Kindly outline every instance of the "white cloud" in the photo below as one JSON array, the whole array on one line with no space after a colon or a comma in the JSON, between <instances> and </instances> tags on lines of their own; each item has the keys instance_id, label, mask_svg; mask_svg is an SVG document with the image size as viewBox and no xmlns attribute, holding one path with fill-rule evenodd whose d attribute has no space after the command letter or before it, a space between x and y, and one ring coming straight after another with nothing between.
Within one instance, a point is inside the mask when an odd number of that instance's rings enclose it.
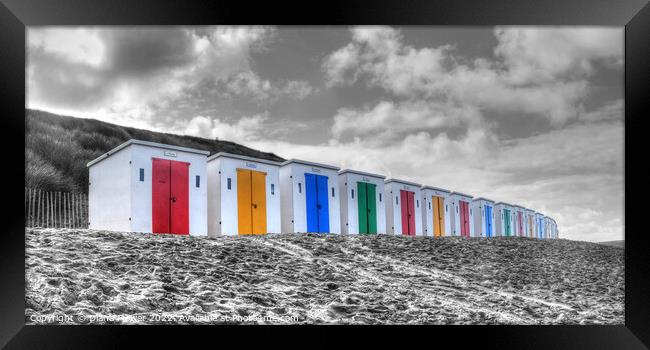
<instances>
[{"instance_id":1,"label":"white cloud","mask_svg":"<svg viewBox=\"0 0 650 350\"><path fill-rule=\"evenodd\" d=\"M254 99L258 101L263 101L269 99L271 94L271 85L270 81L261 79L258 75L251 71L245 71L229 77L224 83L225 87L224 92L229 96L233 95L246 96Z\"/></svg>"},{"instance_id":2,"label":"white cloud","mask_svg":"<svg viewBox=\"0 0 650 350\"><path fill-rule=\"evenodd\" d=\"M267 26L216 26L209 34L210 38L216 43L215 48L224 53L241 50L243 48L247 51L264 51L268 49L268 43L275 37L276 33L275 28Z\"/></svg>"},{"instance_id":3,"label":"white cloud","mask_svg":"<svg viewBox=\"0 0 650 350\"><path fill-rule=\"evenodd\" d=\"M593 122L613 120L617 120L621 121L621 116L624 115L624 99L618 99L605 105L601 108L597 110L585 113L581 115L581 120L588 122Z\"/></svg>"},{"instance_id":4,"label":"white cloud","mask_svg":"<svg viewBox=\"0 0 650 350\"><path fill-rule=\"evenodd\" d=\"M359 50L354 44L350 43L343 48L336 51L328 56L327 60L324 61L323 68L327 76L326 85L329 87L337 85L348 85L353 83L356 81L358 74L356 68L359 64L358 60Z\"/></svg>"},{"instance_id":5,"label":"white cloud","mask_svg":"<svg viewBox=\"0 0 650 350\"><path fill-rule=\"evenodd\" d=\"M202 116L197 116L191 119L184 130L185 135L196 136L211 139L216 139L232 141L243 143L259 139L264 128L263 124L268 118L268 114L258 114L258 115L239 117L236 122L232 123L217 118L213 118Z\"/></svg>"},{"instance_id":6,"label":"white cloud","mask_svg":"<svg viewBox=\"0 0 650 350\"><path fill-rule=\"evenodd\" d=\"M623 52L623 28L591 27L496 27L495 32L498 42L495 53L503 62L508 69L507 80L514 84L521 84L536 83L560 79L577 78L592 75L594 71L594 63L622 66Z\"/></svg>"},{"instance_id":7,"label":"white cloud","mask_svg":"<svg viewBox=\"0 0 650 350\"><path fill-rule=\"evenodd\" d=\"M300 100L313 93L315 90L307 81L280 81L272 83L270 80L262 79L254 72L250 70L246 70L230 76L220 86L222 92L220 96L231 98L236 96L243 97L247 97L258 103L265 102L274 102L284 96Z\"/></svg>"},{"instance_id":8,"label":"white cloud","mask_svg":"<svg viewBox=\"0 0 650 350\"><path fill-rule=\"evenodd\" d=\"M385 27L360 27L352 29L352 42L324 58L323 66L328 86L351 84L363 78L367 85L380 87L397 97L409 99L420 98L454 102L496 112L528 113L547 119L557 127L575 118L583 111L582 103L588 92L588 83L584 78L592 73L595 62L619 66L622 61L622 32L620 28L539 28L501 27L494 30L498 43L495 51L496 59L479 58L467 64L457 57L451 45L445 45L434 48L415 48L405 43L399 31ZM610 41L605 43L598 40Z\"/></svg>"},{"instance_id":9,"label":"white cloud","mask_svg":"<svg viewBox=\"0 0 650 350\"><path fill-rule=\"evenodd\" d=\"M281 85L280 95L284 95L289 96L293 98L301 100L312 94L317 92L318 90L305 81L301 81L291 80L293 81L288 81Z\"/></svg>"},{"instance_id":10,"label":"white cloud","mask_svg":"<svg viewBox=\"0 0 650 350\"><path fill-rule=\"evenodd\" d=\"M27 31L27 44L29 49L40 48L53 54L58 55L72 62L97 67L104 63L105 47L100 37L98 30L93 28L72 28L50 27L29 27ZM70 40L71 36L74 36L75 40Z\"/></svg>"},{"instance_id":11,"label":"white cloud","mask_svg":"<svg viewBox=\"0 0 650 350\"><path fill-rule=\"evenodd\" d=\"M363 76L367 78L370 84L376 85L401 96L406 96L418 91L433 89L436 84L436 80L446 73L443 67L450 46L418 49L403 44L400 32L390 27L358 27L352 29L352 42L328 56L323 62L323 66L329 86L354 83L358 77Z\"/></svg>"},{"instance_id":12,"label":"white cloud","mask_svg":"<svg viewBox=\"0 0 650 350\"><path fill-rule=\"evenodd\" d=\"M274 82L261 78L252 68L252 53L268 50L268 45L275 39L276 31L273 27L218 26L214 27L144 27L140 28L98 27L80 29L55 27L29 27L28 34L27 107L60 112L72 110L76 116L91 117L129 126L148 124L153 126L173 123L171 109L189 99L195 105L199 95L214 102L227 96L272 103L283 97L303 99L316 90L305 81L292 81L286 80Z\"/></svg>"},{"instance_id":13,"label":"white cloud","mask_svg":"<svg viewBox=\"0 0 650 350\"><path fill-rule=\"evenodd\" d=\"M396 137L402 137L404 134L433 129L442 129L452 127L482 126L482 118L479 112L471 107L463 107L447 104L423 101L409 101L398 103L387 101L382 101L371 107L367 106L359 109L349 108L341 108L334 117L334 123L332 127L332 133L335 138L341 138L347 135L353 136L364 137L384 143L393 142Z\"/></svg>"},{"instance_id":14,"label":"white cloud","mask_svg":"<svg viewBox=\"0 0 650 350\"><path fill-rule=\"evenodd\" d=\"M460 104L466 104L497 113L526 113L548 120L556 126L560 126L569 120L577 118L582 109L582 103L588 92L588 83L583 80L566 82L562 81L547 82L541 85L515 86L508 84L502 74L494 70L480 67L474 69L463 66L458 66L445 78L440 80L445 89L443 93L448 97Z\"/></svg>"}]
</instances>

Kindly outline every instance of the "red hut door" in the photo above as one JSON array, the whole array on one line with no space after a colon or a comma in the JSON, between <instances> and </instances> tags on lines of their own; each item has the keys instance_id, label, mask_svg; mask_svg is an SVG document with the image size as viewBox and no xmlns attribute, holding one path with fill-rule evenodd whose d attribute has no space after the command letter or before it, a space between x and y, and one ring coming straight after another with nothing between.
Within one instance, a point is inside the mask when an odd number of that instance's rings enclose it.
<instances>
[{"instance_id":1,"label":"red hut door","mask_svg":"<svg viewBox=\"0 0 650 350\"><path fill-rule=\"evenodd\" d=\"M404 190L400 190L401 211L402 229L402 234L405 235L415 236L415 215L414 196L414 192Z\"/></svg>"},{"instance_id":2,"label":"red hut door","mask_svg":"<svg viewBox=\"0 0 650 350\"><path fill-rule=\"evenodd\" d=\"M408 200L407 202L408 206L409 222L409 227L408 234L411 236L415 236L416 234L415 217L414 196L414 192L407 191Z\"/></svg>"},{"instance_id":3,"label":"red hut door","mask_svg":"<svg viewBox=\"0 0 650 350\"><path fill-rule=\"evenodd\" d=\"M161 233L189 234L189 200L188 196L189 188L189 163L163 159L153 158L152 161L152 233Z\"/></svg>"},{"instance_id":4,"label":"red hut door","mask_svg":"<svg viewBox=\"0 0 650 350\"><path fill-rule=\"evenodd\" d=\"M463 201L459 201L460 220L461 232L461 236L469 237L470 233L469 224L469 207L468 202Z\"/></svg>"}]
</instances>

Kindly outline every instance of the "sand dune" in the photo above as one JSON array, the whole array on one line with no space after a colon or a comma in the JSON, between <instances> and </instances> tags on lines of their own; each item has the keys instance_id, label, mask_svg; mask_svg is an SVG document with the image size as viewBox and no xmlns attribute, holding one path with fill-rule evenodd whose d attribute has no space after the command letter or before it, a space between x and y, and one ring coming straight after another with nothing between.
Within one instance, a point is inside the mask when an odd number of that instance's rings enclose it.
<instances>
[{"instance_id":1,"label":"sand dune","mask_svg":"<svg viewBox=\"0 0 650 350\"><path fill-rule=\"evenodd\" d=\"M519 238L469 239L386 236L346 236L303 234L285 234L262 237L234 237L202 238L65 229L26 229L26 323L31 324L56 323L69 324L257 323L476 324L624 324L624 251L620 248L584 242Z\"/></svg>"}]
</instances>

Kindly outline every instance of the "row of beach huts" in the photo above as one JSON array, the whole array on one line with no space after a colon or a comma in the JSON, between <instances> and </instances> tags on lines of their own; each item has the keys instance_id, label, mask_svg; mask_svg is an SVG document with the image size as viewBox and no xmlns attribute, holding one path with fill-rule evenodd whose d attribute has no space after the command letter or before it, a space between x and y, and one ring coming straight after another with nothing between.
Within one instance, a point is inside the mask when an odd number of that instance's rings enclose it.
<instances>
[{"instance_id":1,"label":"row of beach huts","mask_svg":"<svg viewBox=\"0 0 650 350\"><path fill-rule=\"evenodd\" d=\"M446 236L481 237L514 236L537 238L558 238L557 224L553 219L531 209L456 192L397 179L387 179L380 175L295 159L279 162L226 153L218 153L209 157L207 151L137 140L129 140L87 164L89 171L89 228L101 230L200 235L231 235L283 233L384 234L439 237Z\"/></svg>"}]
</instances>

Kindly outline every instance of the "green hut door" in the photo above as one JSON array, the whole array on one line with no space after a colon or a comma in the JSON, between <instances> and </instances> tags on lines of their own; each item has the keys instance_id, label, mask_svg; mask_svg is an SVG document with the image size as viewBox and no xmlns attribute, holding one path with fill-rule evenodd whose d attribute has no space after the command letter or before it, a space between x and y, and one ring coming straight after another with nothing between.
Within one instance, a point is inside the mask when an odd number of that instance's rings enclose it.
<instances>
[{"instance_id":1,"label":"green hut door","mask_svg":"<svg viewBox=\"0 0 650 350\"><path fill-rule=\"evenodd\" d=\"M374 184L362 182L357 182L358 204L359 230L359 234L377 234L376 205L376 185Z\"/></svg>"},{"instance_id":2,"label":"green hut door","mask_svg":"<svg viewBox=\"0 0 650 350\"><path fill-rule=\"evenodd\" d=\"M376 184L366 183L367 192L366 190L367 198L367 210L368 214L367 218L368 224L368 234L377 234L377 220L376 197Z\"/></svg>"},{"instance_id":3,"label":"green hut door","mask_svg":"<svg viewBox=\"0 0 650 350\"><path fill-rule=\"evenodd\" d=\"M506 209L504 209L504 216L505 236L511 236L512 234L511 222L510 217L510 210Z\"/></svg>"}]
</instances>

